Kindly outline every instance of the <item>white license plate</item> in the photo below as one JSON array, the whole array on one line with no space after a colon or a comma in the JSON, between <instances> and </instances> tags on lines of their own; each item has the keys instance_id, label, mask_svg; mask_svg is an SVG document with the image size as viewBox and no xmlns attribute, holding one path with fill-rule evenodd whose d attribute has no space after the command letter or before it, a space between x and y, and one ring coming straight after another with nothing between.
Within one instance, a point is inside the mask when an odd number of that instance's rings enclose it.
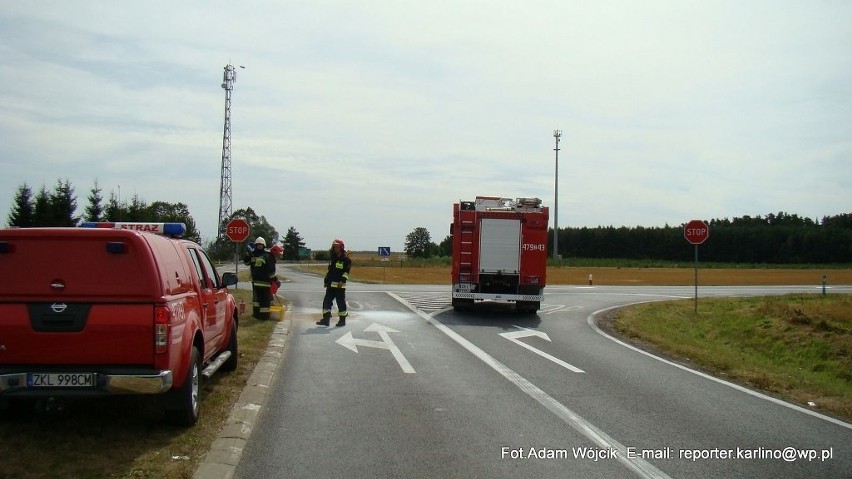
<instances>
[{"instance_id":1,"label":"white license plate","mask_svg":"<svg viewBox=\"0 0 852 479\"><path fill-rule=\"evenodd\" d=\"M32 388L57 387L62 388L91 388L96 386L95 373L29 373L28 378L28 386Z\"/></svg>"}]
</instances>

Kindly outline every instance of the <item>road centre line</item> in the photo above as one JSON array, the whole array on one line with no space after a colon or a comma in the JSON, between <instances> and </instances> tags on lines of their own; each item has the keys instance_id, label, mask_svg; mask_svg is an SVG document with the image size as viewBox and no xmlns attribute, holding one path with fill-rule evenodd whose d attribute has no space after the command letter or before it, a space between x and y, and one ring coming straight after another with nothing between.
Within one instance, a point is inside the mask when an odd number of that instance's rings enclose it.
<instances>
[{"instance_id":1,"label":"road centre line","mask_svg":"<svg viewBox=\"0 0 852 479\"><path fill-rule=\"evenodd\" d=\"M602 448L611 448L618 451L617 459L642 478L671 479L668 475L641 458L628 456L626 447L533 384L457 333L434 318L438 314L450 310L450 308L428 314L418 309L399 296L390 291L385 292L410 309L485 363L515 385L526 394L538 402L558 417L565 423Z\"/></svg>"},{"instance_id":2,"label":"road centre line","mask_svg":"<svg viewBox=\"0 0 852 479\"><path fill-rule=\"evenodd\" d=\"M613 309L624 307L630 305L619 305L602 309L591 313L587 318L587 322L592 329L602 336L615 342L625 347L664 363L707 379L753 396L824 420L848 429L852 429L852 424L843 421L767 395L761 393L707 374L655 355L611 336L599 328L595 322L595 317L599 314L606 312ZM639 304L652 301L643 301L635 304Z\"/></svg>"}]
</instances>

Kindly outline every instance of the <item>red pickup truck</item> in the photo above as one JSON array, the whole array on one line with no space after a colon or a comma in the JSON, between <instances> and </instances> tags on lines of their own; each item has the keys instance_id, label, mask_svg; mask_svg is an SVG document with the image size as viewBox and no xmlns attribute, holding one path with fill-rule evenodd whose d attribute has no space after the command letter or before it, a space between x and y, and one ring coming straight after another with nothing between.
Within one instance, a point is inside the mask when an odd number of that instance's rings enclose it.
<instances>
[{"instance_id":1,"label":"red pickup truck","mask_svg":"<svg viewBox=\"0 0 852 479\"><path fill-rule=\"evenodd\" d=\"M59 401L70 396L79 397L116 394L158 395L169 421L189 427L198 420L200 380L219 370L235 370L238 358L237 330L238 322L237 306L227 287L238 283L234 273L219 274L198 243L164 236L185 229L182 223L92 223L80 228L48 228L0 229L0 408L42 400Z\"/></svg>"}]
</instances>

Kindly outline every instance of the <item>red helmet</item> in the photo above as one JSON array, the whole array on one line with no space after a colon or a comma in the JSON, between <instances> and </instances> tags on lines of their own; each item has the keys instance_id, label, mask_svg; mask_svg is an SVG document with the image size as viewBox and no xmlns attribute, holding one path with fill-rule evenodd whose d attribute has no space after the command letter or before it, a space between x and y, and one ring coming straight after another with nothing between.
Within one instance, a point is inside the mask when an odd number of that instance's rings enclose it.
<instances>
[{"instance_id":1,"label":"red helmet","mask_svg":"<svg viewBox=\"0 0 852 479\"><path fill-rule=\"evenodd\" d=\"M280 245L276 244L270 250L272 254L276 256L280 256L283 252L283 248Z\"/></svg>"},{"instance_id":2,"label":"red helmet","mask_svg":"<svg viewBox=\"0 0 852 479\"><path fill-rule=\"evenodd\" d=\"M337 245L340 247L341 251L345 250L344 242L340 239L336 239L332 242L332 246Z\"/></svg>"}]
</instances>

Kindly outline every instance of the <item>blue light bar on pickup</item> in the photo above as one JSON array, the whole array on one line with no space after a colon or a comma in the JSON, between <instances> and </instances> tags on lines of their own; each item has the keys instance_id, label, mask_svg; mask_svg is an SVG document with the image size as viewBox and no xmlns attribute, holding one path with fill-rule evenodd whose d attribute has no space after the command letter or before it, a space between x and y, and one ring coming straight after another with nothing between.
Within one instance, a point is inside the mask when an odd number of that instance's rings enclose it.
<instances>
[{"instance_id":1,"label":"blue light bar on pickup","mask_svg":"<svg viewBox=\"0 0 852 479\"><path fill-rule=\"evenodd\" d=\"M173 237L182 237L186 232L186 227L184 223L157 223L135 222L84 222L79 226L89 228L122 229L156 234Z\"/></svg>"}]
</instances>

